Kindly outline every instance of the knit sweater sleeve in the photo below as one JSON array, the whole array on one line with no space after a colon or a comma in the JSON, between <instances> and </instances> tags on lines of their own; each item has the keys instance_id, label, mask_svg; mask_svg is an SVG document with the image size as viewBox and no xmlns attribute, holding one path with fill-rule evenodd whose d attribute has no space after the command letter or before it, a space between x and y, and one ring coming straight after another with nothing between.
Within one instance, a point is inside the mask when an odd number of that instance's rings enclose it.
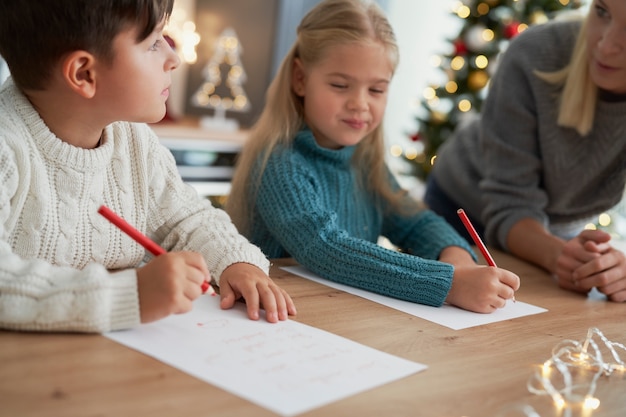
<instances>
[{"instance_id":1,"label":"knit sweater sleeve","mask_svg":"<svg viewBox=\"0 0 626 417\"><path fill-rule=\"evenodd\" d=\"M263 175L256 202L258 219L269 232L296 261L323 277L347 285L400 299L433 306L443 305L452 284L453 265L387 249L369 241L353 237L339 225L336 212L325 201L321 189L322 185L312 170L288 152L273 155ZM423 222L417 221L417 226L429 223L425 216ZM437 249L431 247L427 252L432 256ZM337 184L337 192L346 192ZM423 240L435 237L422 235Z\"/></svg>"},{"instance_id":2,"label":"knit sweater sleeve","mask_svg":"<svg viewBox=\"0 0 626 417\"><path fill-rule=\"evenodd\" d=\"M150 191L147 206L149 212L146 229L151 230L156 241L169 251L192 251L199 252L204 256L213 280L218 286L222 272L229 266L235 263L248 263L256 266L266 273L269 273L269 261L258 247L252 244L238 232L226 212L211 205L208 199L200 198L191 186L183 182L177 170L174 159L170 152L160 144L155 134L149 129L138 134L149 138L147 142L148 152L138 152L137 163L142 164L149 182L147 187ZM143 125L137 125L137 129L148 129Z\"/></svg>"},{"instance_id":3,"label":"knit sweater sleeve","mask_svg":"<svg viewBox=\"0 0 626 417\"><path fill-rule=\"evenodd\" d=\"M386 237L401 250L410 254L429 259L437 259L444 248L451 246L457 246L466 250L476 260L476 256L465 239L460 236L444 219L430 210L417 208L417 203L413 201L411 197L406 196L406 205L416 207L413 214L404 214L396 208L386 207L382 230L382 235ZM400 187L390 171L388 175L392 189L398 190Z\"/></svg>"},{"instance_id":4,"label":"knit sweater sleeve","mask_svg":"<svg viewBox=\"0 0 626 417\"><path fill-rule=\"evenodd\" d=\"M8 233L6 225L10 225L14 218L11 212L11 200L18 200L26 198L28 193L21 188L15 161L19 159L0 137L0 232L0 328L29 331L65 331L98 332L132 327L139 324L139 314L135 270L112 273L108 271L101 265L93 263L82 269L57 266L43 260L24 258L14 253L8 241ZM37 233L38 229L33 229L32 233Z\"/></svg>"}]
</instances>

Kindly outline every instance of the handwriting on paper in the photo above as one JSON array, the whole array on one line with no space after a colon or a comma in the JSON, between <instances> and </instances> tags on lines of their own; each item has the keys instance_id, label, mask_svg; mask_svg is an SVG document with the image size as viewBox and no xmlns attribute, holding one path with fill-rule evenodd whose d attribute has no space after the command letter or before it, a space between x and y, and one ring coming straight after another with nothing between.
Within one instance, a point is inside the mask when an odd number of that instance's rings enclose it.
<instances>
[{"instance_id":1,"label":"handwriting on paper","mask_svg":"<svg viewBox=\"0 0 626 417\"><path fill-rule=\"evenodd\" d=\"M284 416L295 415L371 388L399 379L426 369L425 365L413 362L379 351L327 332L291 320L273 324L262 321L250 321L242 307L226 311L219 309L219 299L208 297L202 297L195 302L193 311L183 315L177 315L128 331L107 333L106 337L145 353L201 379Z\"/></svg>"}]
</instances>

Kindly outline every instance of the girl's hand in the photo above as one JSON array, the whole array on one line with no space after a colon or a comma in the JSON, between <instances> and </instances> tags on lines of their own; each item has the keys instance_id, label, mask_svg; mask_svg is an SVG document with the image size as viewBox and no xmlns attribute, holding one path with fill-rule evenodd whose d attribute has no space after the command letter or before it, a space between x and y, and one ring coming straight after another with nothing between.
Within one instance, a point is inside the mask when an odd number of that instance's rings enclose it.
<instances>
[{"instance_id":1,"label":"girl's hand","mask_svg":"<svg viewBox=\"0 0 626 417\"><path fill-rule=\"evenodd\" d=\"M296 307L287 292L274 283L272 279L256 266L245 263L234 263L224 270L219 280L220 284L221 308L228 309L233 307L236 300L243 297L246 303L249 319L258 320L260 316L261 305L266 313L266 320L273 323L282 320L287 320L289 315L296 315Z\"/></svg>"},{"instance_id":2,"label":"girl's hand","mask_svg":"<svg viewBox=\"0 0 626 417\"><path fill-rule=\"evenodd\" d=\"M490 313L505 306L507 300L512 299L515 291L519 289L520 283L519 277L515 274L507 270L497 267L473 265L474 266L463 266L455 267L452 286L449 292L446 300L448 303L467 310L482 313Z\"/></svg>"}]
</instances>

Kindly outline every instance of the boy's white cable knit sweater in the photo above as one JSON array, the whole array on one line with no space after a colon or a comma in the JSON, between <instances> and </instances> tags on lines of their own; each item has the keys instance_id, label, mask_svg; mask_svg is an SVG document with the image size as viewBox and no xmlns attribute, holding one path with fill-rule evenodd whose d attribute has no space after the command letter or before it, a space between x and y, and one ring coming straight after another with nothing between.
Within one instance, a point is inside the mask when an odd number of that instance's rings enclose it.
<instances>
[{"instance_id":1,"label":"boy's white cable knit sweater","mask_svg":"<svg viewBox=\"0 0 626 417\"><path fill-rule=\"evenodd\" d=\"M60 140L47 127L25 96L21 94L9 78L0 89L0 328L22 330L99 332L132 327L139 324L139 304L135 269L150 257L143 248L97 213L98 206L105 204L168 251L193 250L204 255L213 279L217 281L225 268L236 262L252 263L267 272L270 264L263 253L239 234L226 214L198 196L192 188L182 182L172 156L147 125L118 122L106 127L101 147L89 150L72 146Z\"/></svg>"}]
</instances>

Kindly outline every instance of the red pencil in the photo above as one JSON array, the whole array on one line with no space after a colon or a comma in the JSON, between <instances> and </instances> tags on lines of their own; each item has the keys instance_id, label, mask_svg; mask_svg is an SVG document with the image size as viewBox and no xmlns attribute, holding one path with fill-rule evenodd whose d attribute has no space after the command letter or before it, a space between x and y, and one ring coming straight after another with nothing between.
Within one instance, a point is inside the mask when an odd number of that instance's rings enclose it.
<instances>
[{"instance_id":1,"label":"red pencil","mask_svg":"<svg viewBox=\"0 0 626 417\"><path fill-rule=\"evenodd\" d=\"M497 267L497 266L493 258L489 252L486 246L476 231L468 216L461 207L457 212L466 229L470 235L475 244L480 250L488 265L493 267ZM513 296L512 300L515 302L515 298Z\"/></svg>"},{"instance_id":2,"label":"red pencil","mask_svg":"<svg viewBox=\"0 0 626 417\"><path fill-rule=\"evenodd\" d=\"M463 209L458 209L457 213L471 237L477 247L478 247L489 266L497 267L497 266L491 255L488 251L486 246L481 239Z\"/></svg>"},{"instance_id":3,"label":"red pencil","mask_svg":"<svg viewBox=\"0 0 626 417\"><path fill-rule=\"evenodd\" d=\"M103 205L98 210L99 213L133 239L156 257L167 252L165 250L157 244L132 226L107 207ZM202 284L202 292L206 294L207 290L211 295L216 295L215 291L206 279Z\"/></svg>"}]
</instances>

